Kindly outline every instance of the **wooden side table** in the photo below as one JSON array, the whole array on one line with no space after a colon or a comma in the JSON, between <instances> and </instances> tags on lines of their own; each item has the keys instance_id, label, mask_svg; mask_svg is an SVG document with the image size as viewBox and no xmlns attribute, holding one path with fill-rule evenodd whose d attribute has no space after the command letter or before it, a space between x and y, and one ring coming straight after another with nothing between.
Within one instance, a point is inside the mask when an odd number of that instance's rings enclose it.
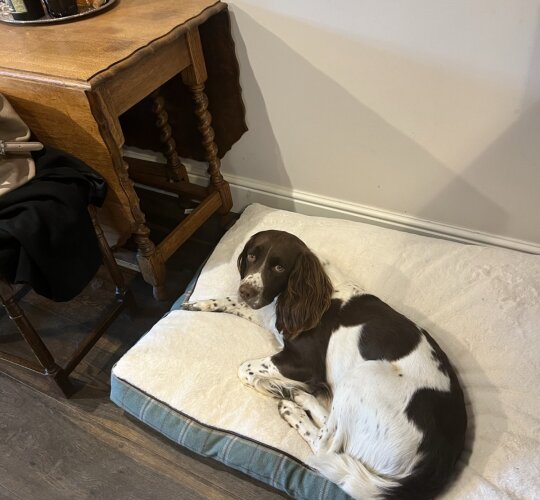
<instances>
[{"instance_id":1,"label":"wooden side table","mask_svg":"<svg viewBox=\"0 0 540 500\"><path fill-rule=\"evenodd\" d=\"M57 25L25 26L0 25L0 92L6 95L40 141L48 145L62 149L84 160L106 179L110 188L107 205L114 224L133 236L138 248L137 260L144 279L153 286L155 298L165 299L165 262L184 241L214 213L227 214L232 206L230 190L221 173L204 84L207 74L198 30L198 26L211 16L226 8L225 4L211 0L161 0L155 3L144 0L119 0L117 5L100 15L76 22ZM209 166L210 182L207 188L189 183L185 170L176 153L159 87L178 73L190 89ZM129 168L122 156L124 138L118 116L151 93L154 100L154 109L170 171L169 181L165 182L147 171L138 178L130 178ZM197 207L157 247L149 238L150 233L133 186L133 179L200 201Z\"/></svg>"}]
</instances>

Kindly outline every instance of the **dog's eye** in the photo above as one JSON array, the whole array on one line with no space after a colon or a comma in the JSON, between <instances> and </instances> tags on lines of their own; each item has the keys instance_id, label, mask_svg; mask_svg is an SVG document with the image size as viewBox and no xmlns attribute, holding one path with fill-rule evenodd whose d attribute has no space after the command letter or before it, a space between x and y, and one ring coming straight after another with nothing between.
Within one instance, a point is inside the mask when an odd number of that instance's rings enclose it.
<instances>
[{"instance_id":1,"label":"dog's eye","mask_svg":"<svg viewBox=\"0 0 540 500\"><path fill-rule=\"evenodd\" d=\"M254 262L256 260L256 256L253 254L248 254L247 257L248 262Z\"/></svg>"},{"instance_id":2,"label":"dog's eye","mask_svg":"<svg viewBox=\"0 0 540 500\"><path fill-rule=\"evenodd\" d=\"M281 273L285 271L285 268L284 267L280 265L276 265L275 267L274 265L274 270L279 273Z\"/></svg>"}]
</instances>

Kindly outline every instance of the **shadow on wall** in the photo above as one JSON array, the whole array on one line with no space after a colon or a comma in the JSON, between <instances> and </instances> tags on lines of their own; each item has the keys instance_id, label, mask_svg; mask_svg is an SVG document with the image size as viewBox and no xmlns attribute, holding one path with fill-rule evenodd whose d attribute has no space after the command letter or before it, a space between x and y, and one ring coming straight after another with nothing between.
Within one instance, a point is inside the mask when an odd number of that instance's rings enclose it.
<instances>
[{"instance_id":1,"label":"shadow on wall","mask_svg":"<svg viewBox=\"0 0 540 500\"><path fill-rule=\"evenodd\" d=\"M517 173L507 167L526 155L528 162L537 152L531 151L532 136L539 124L537 109L532 107L511 129L476 160L463 174L458 175L423 147L371 109L328 75L321 71L236 5L230 5L233 35L241 70L241 82L247 110L248 132L225 158L224 172L256 181L261 189L283 195L280 208L295 210L295 203L289 199L296 190L478 230L520 238L534 240L534 231L528 226L514 226L518 211L504 199L492 196L494 178L526 203L533 204L523 189L529 189L533 181L531 171L521 170ZM318 27L266 11L263 15L277 23L287 23L300 37L305 33L311 38L320 34L321 39L335 38L337 48L342 43L357 45L360 64L364 56L376 60L381 49L370 47L357 40L349 40L337 33L328 33ZM480 192L476 186L490 185L487 192ZM403 58L403 54L389 56ZM401 59L401 65L410 63ZM412 66L420 63L410 60ZM341 56L336 49L335 57Z\"/></svg>"},{"instance_id":2,"label":"shadow on wall","mask_svg":"<svg viewBox=\"0 0 540 500\"><path fill-rule=\"evenodd\" d=\"M540 226L538 216L540 210L538 190L540 183L540 142L538 135L540 128L540 101L526 111L461 173L461 177L456 177L428 203L417 212L417 216L441 221L450 209L471 228L479 228L488 233L504 235L510 232L515 233L517 238L534 242L540 242ZM494 198L494 203L482 203L479 192L473 188L471 184L480 185L489 183L489 196ZM471 210L469 204L459 204L466 196L473 200L475 209ZM511 216L522 213L521 217ZM495 205L497 210L492 211Z\"/></svg>"},{"instance_id":3,"label":"shadow on wall","mask_svg":"<svg viewBox=\"0 0 540 500\"><path fill-rule=\"evenodd\" d=\"M226 170L230 173L236 174L234 167L235 163L247 164L254 173L253 178L266 178L263 172L271 172L270 176L276 184L286 187L290 187L291 183L286 170L281 150L273 129L263 93L258 83L249 60L246 46L238 28L237 15L241 18L240 24L244 25L245 19L251 19L232 5L229 8L236 53L240 66L242 93L246 108L246 119L249 131L245 134L249 136L247 140L241 140L241 147L235 146L234 150L239 151L234 161L228 161L234 153L230 151L224 160ZM259 42L264 44L264 39Z\"/></svg>"},{"instance_id":4,"label":"shadow on wall","mask_svg":"<svg viewBox=\"0 0 540 500\"><path fill-rule=\"evenodd\" d=\"M539 9L535 43L530 62L528 79L518 116L513 123L484 150L474 160L462 173L462 179L453 180L437 197L419 211L418 215L440 219L443 212L460 199L463 183L458 181L464 180L476 185L489 184L490 196L498 201L499 205L505 207L508 217L500 217L499 213L482 212L490 207L479 205L477 213L464 212L459 215L465 220L469 220L472 227L481 227L486 231L497 234L506 234L511 231L524 240L540 243L540 197L537 190L540 185L540 137L540 102L537 97L540 86L540 11ZM509 216L515 214L511 221L512 227L509 227ZM459 204L452 209L460 211Z\"/></svg>"}]
</instances>

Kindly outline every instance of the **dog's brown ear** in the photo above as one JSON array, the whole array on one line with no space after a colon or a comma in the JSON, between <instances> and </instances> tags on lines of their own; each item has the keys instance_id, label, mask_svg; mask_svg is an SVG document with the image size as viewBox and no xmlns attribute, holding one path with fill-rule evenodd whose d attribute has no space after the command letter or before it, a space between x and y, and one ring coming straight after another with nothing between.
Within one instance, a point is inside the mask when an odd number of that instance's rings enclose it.
<instances>
[{"instance_id":1,"label":"dog's brown ear","mask_svg":"<svg viewBox=\"0 0 540 500\"><path fill-rule=\"evenodd\" d=\"M239 255L237 259L237 265L241 278L244 278L246 270L247 262L247 249L253 239L253 235L246 243L242 251Z\"/></svg>"},{"instance_id":2,"label":"dog's brown ear","mask_svg":"<svg viewBox=\"0 0 540 500\"><path fill-rule=\"evenodd\" d=\"M241 278L245 277L246 265L246 246L239 255L237 261L237 265Z\"/></svg>"},{"instance_id":3,"label":"dog's brown ear","mask_svg":"<svg viewBox=\"0 0 540 500\"><path fill-rule=\"evenodd\" d=\"M279 295L276 307L276 327L286 338L291 339L303 332L315 328L330 305L333 288L331 282L319 260L310 250L299 256L289 277L287 289Z\"/></svg>"}]
</instances>

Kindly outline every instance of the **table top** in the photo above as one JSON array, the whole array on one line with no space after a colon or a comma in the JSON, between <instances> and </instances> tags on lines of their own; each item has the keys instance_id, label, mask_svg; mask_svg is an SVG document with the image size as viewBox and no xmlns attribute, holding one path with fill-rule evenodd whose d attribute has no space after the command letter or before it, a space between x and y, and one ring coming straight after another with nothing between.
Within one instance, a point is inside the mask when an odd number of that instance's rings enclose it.
<instances>
[{"instance_id":1,"label":"table top","mask_svg":"<svg viewBox=\"0 0 540 500\"><path fill-rule=\"evenodd\" d=\"M87 82L101 72L126 59L155 40L174 35L177 27L191 23L199 24L222 7L219 0L118 0L117 5L93 17L83 18L75 22L33 26L0 24L0 75L35 77L46 77L61 80Z\"/></svg>"}]
</instances>

